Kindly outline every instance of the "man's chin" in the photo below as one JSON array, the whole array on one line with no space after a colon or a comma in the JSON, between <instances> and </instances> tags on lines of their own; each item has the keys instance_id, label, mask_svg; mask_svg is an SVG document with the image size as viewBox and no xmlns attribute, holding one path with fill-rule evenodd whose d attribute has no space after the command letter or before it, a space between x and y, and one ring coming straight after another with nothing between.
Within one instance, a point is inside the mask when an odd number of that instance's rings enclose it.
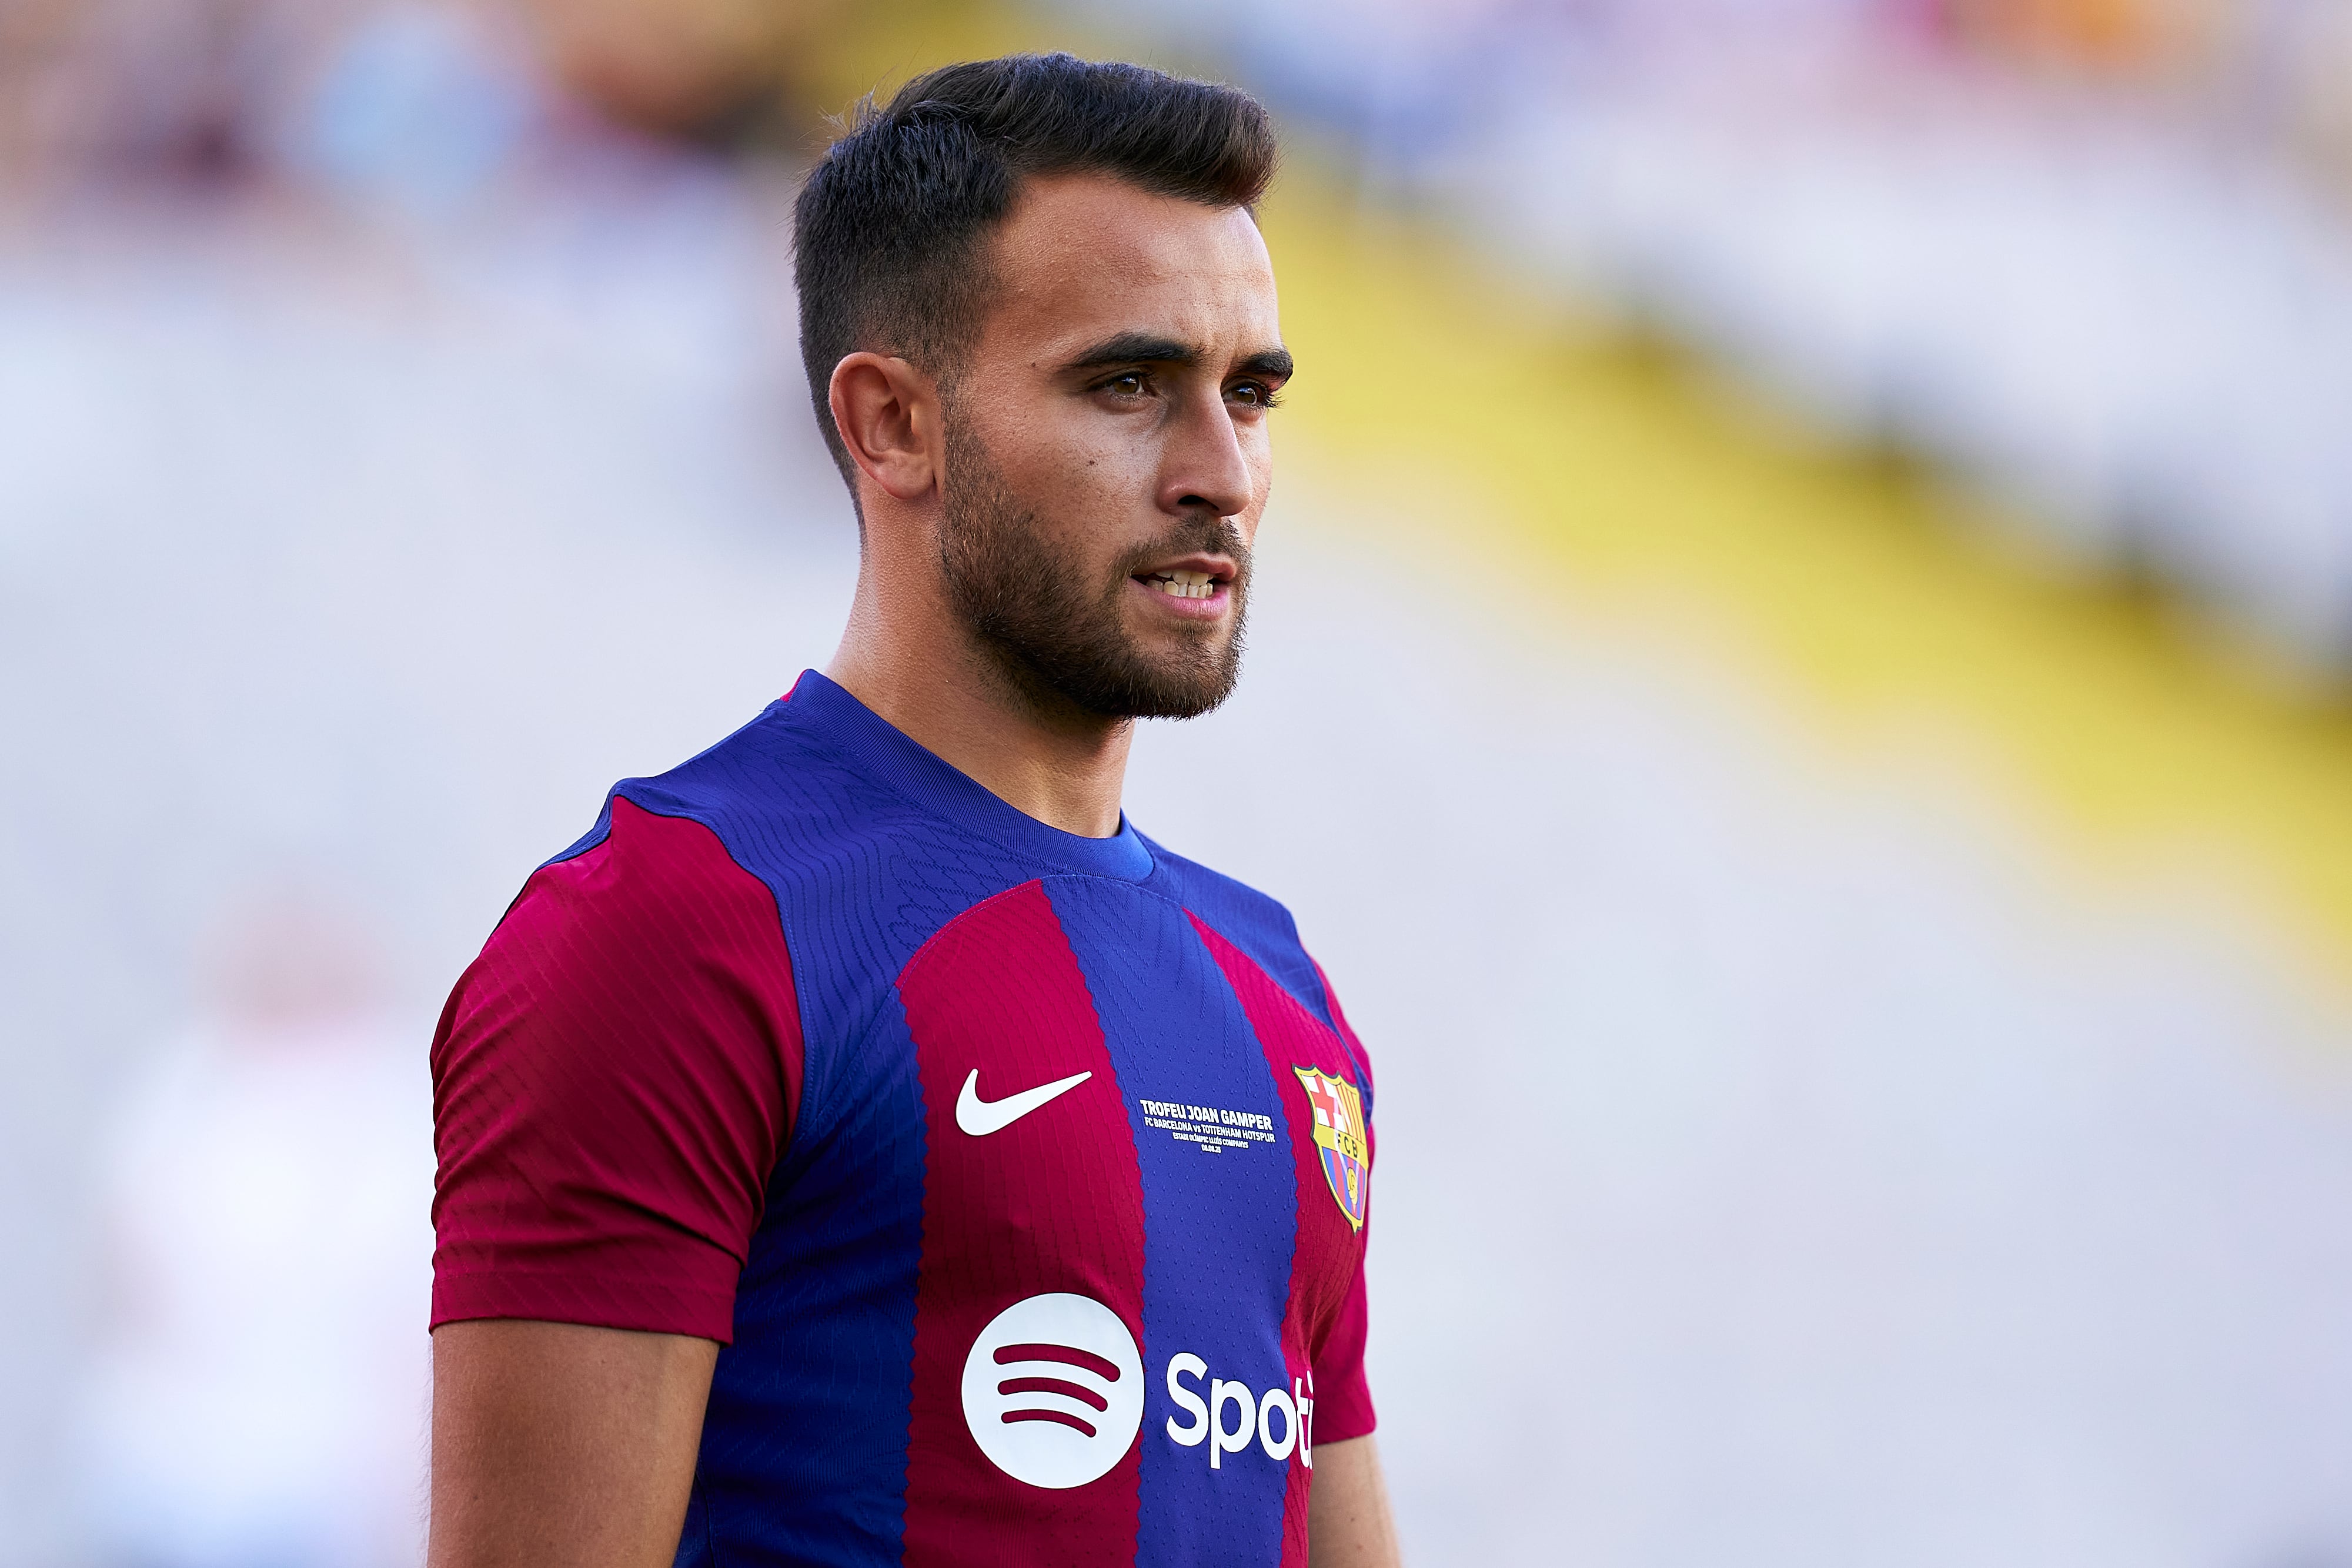
<instances>
[{"instance_id":1,"label":"man's chin","mask_svg":"<svg viewBox=\"0 0 2352 1568\"><path fill-rule=\"evenodd\" d=\"M1087 660L1030 661L1029 672L1034 681L1085 712L1108 719L1198 717L1223 704L1237 684L1238 657L1231 637L1220 637L1213 649L1198 643L1160 654L1131 645L1114 656Z\"/></svg>"},{"instance_id":2,"label":"man's chin","mask_svg":"<svg viewBox=\"0 0 2352 1568\"><path fill-rule=\"evenodd\" d=\"M1155 666L1149 680L1138 684L1137 698L1125 716L1186 719L1200 716L1221 706L1231 695L1238 682L1238 656L1231 648L1231 639L1223 638L1211 660L1190 660Z\"/></svg>"},{"instance_id":3,"label":"man's chin","mask_svg":"<svg viewBox=\"0 0 2352 1568\"><path fill-rule=\"evenodd\" d=\"M1240 658L1237 624L1230 614L1211 624L1169 628L1162 626L1130 639L1124 661L1126 678L1118 683L1137 694L1136 710L1123 716L1192 718L1221 706L1237 684Z\"/></svg>"}]
</instances>

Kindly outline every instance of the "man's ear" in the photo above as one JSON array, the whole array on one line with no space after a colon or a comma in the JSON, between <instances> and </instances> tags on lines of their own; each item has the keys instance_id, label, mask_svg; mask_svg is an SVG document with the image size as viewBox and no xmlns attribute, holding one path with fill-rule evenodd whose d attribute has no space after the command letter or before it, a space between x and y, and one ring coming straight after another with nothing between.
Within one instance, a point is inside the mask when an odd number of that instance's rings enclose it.
<instances>
[{"instance_id":1,"label":"man's ear","mask_svg":"<svg viewBox=\"0 0 2352 1568\"><path fill-rule=\"evenodd\" d=\"M902 501L918 501L936 487L941 465L941 409L933 380L903 359L859 350L842 359L832 372L828 392L831 413L846 451L864 475L888 496Z\"/></svg>"}]
</instances>

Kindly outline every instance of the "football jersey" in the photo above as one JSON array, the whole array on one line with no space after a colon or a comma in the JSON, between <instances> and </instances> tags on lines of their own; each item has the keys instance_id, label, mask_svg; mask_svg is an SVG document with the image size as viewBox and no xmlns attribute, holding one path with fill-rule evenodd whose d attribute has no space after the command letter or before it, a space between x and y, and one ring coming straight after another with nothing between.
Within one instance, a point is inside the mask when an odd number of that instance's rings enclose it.
<instances>
[{"instance_id":1,"label":"football jersey","mask_svg":"<svg viewBox=\"0 0 2352 1568\"><path fill-rule=\"evenodd\" d=\"M697 1335L721 1341L678 1559L684 1564L1304 1564L1314 1448L1373 1428L1362 1365L1372 1085L1365 1054L1279 904L1157 846L1123 821L1113 838L1072 836L1022 814L812 671L743 729L667 775L619 783L590 833L534 873L450 998L434 1045L438 1180L434 1322L519 1317Z\"/></svg>"}]
</instances>

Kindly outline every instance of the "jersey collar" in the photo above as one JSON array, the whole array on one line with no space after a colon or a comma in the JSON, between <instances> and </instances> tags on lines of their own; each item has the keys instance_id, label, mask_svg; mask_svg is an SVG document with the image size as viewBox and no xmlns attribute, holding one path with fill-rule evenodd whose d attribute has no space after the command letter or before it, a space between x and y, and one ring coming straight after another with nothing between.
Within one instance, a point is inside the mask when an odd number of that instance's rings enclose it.
<instances>
[{"instance_id":1,"label":"jersey collar","mask_svg":"<svg viewBox=\"0 0 2352 1568\"><path fill-rule=\"evenodd\" d=\"M782 702L793 718L818 733L842 756L877 775L921 806L967 831L1023 853L1080 872L1136 883L1150 877L1154 864L1150 849L1122 812L1118 831L1108 838L1091 838L1066 832L1021 811L887 722L820 672L805 670Z\"/></svg>"}]
</instances>

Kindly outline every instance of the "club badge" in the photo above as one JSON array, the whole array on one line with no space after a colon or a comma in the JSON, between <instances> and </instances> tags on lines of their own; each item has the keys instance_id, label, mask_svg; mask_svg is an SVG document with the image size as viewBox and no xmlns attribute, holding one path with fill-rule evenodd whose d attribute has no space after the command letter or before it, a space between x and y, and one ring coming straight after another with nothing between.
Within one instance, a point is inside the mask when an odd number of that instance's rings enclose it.
<instances>
[{"instance_id":1,"label":"club badge","mask_svg":"<svg viewBox=\"0 0 2352 1568\"><path fill-rule=\"evenodd\" d=\"M1367 1149L1360 1094L1356 1085L1311 1067L1293 1068L1305 1092L1314 1116L1313 1131L1323 1170L1335 1200L1353 1228L1360 1229L1365 1221L1368 1176Z\"/></svg>"}]
</instances>

